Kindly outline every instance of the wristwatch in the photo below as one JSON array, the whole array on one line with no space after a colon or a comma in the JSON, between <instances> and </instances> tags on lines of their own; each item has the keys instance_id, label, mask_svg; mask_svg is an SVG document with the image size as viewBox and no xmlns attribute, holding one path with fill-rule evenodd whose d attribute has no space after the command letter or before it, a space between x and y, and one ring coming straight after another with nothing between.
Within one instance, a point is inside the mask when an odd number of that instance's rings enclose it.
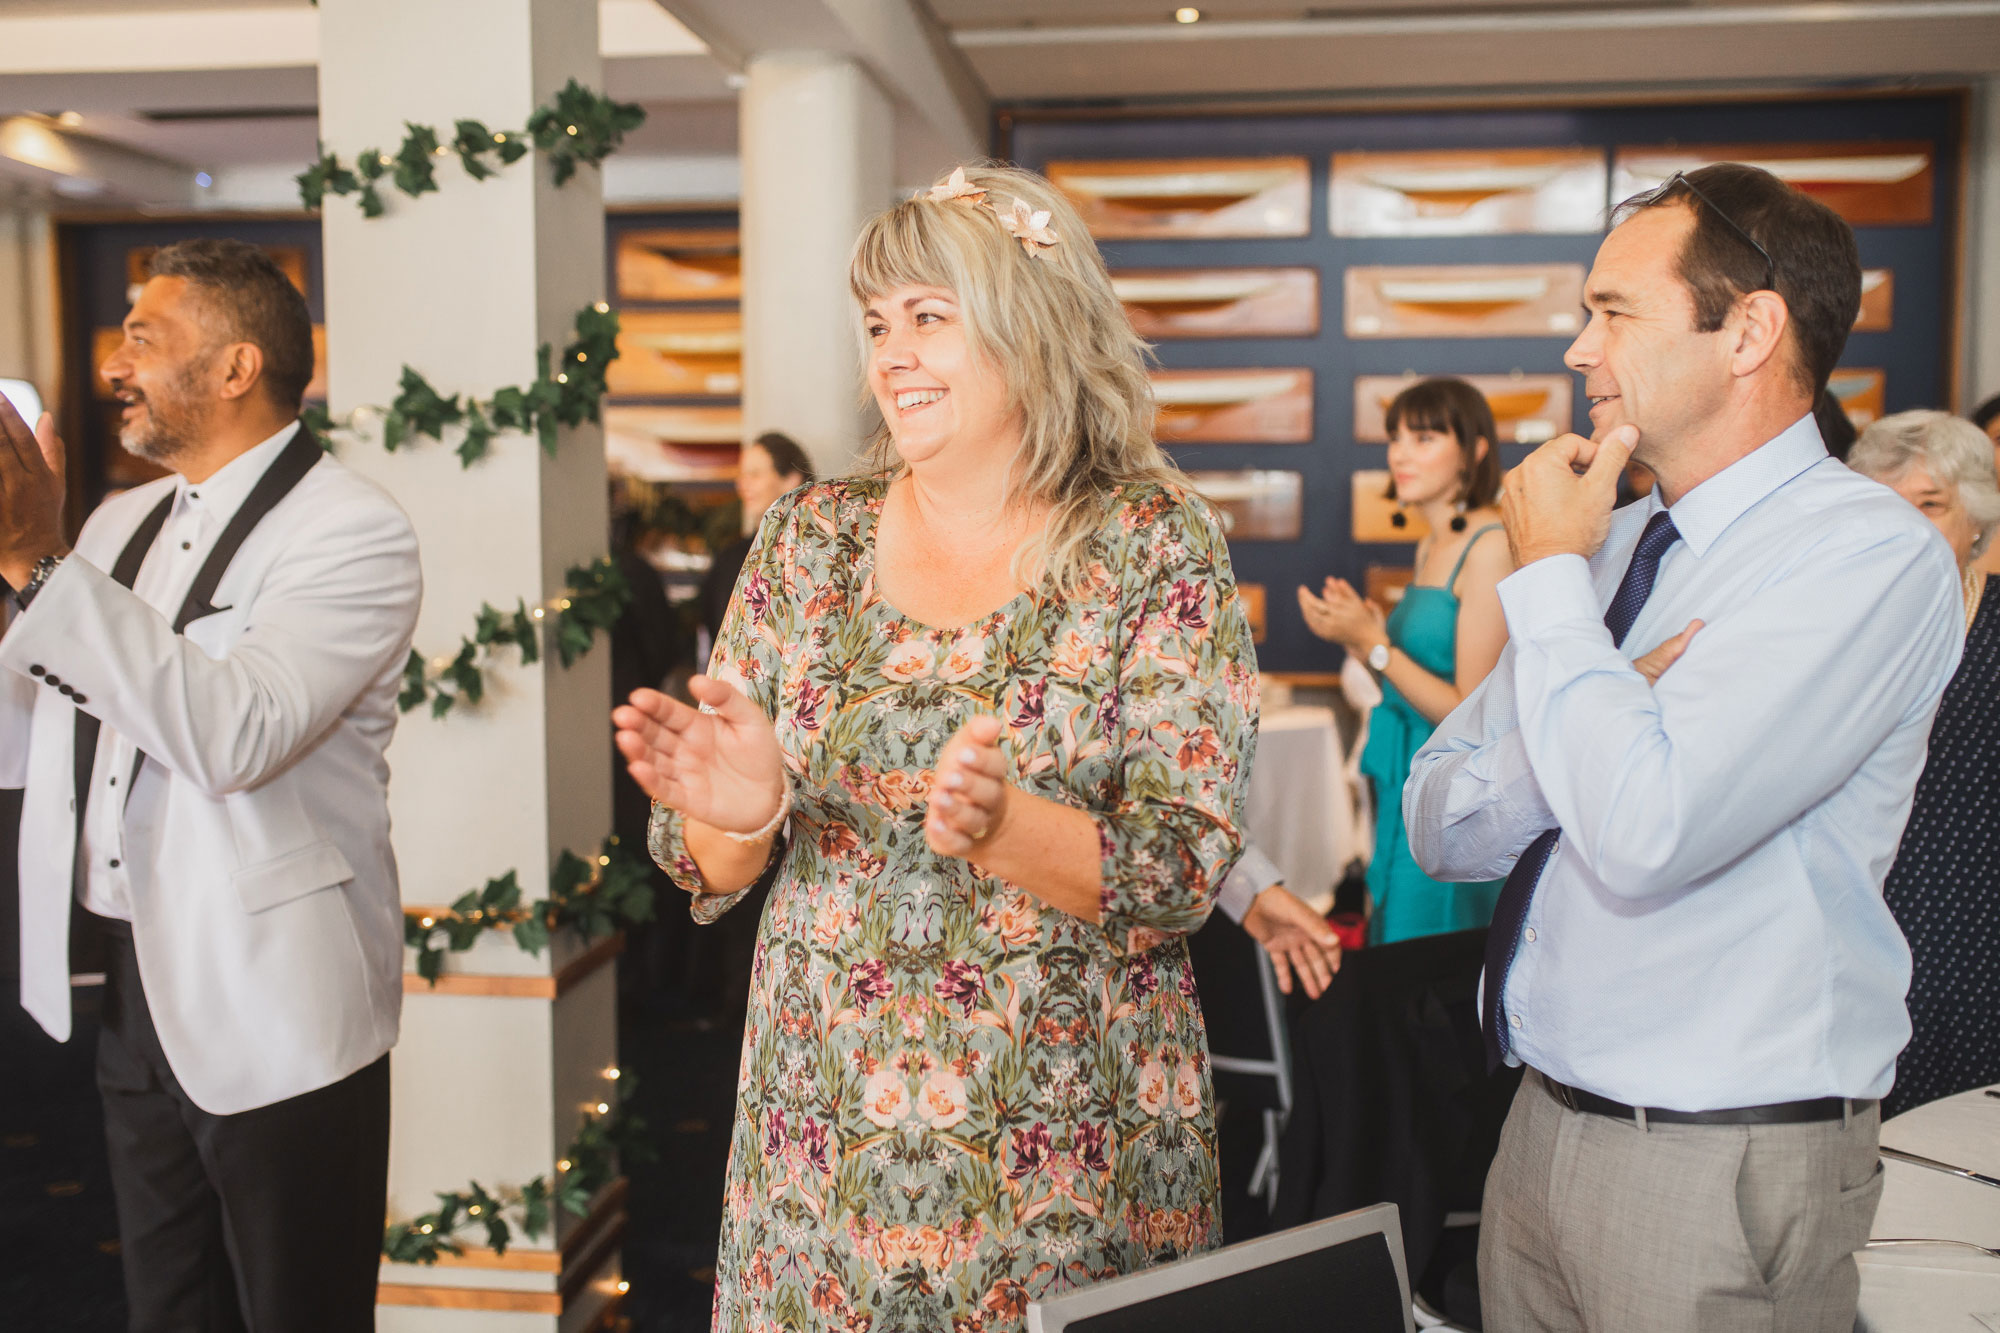
<instances>
[{"instance_id":1,"label":"wristwatch","mask_svg":"<svg viewBox=\"0 0 2000 1333\"><path fill-rule=\"evenodd\" d=\"M1390 646L1386 641L1378 643L1370 649L1366 657L1366 663L1369 668L1378 674L1386 671L1390 663Z\"/></svg>"},{"instance_id":2,"label":"wristwatch","mask_svg":"<svg viewBox=\"0 0 2000 1333\"><path fill-rule=\"evenodd\" d=\"M15 599L18 607L24 612L63 560L63 555L49 555L41 558L36 562L25 585L15 593Z\"/></svg>"}]
</instances>

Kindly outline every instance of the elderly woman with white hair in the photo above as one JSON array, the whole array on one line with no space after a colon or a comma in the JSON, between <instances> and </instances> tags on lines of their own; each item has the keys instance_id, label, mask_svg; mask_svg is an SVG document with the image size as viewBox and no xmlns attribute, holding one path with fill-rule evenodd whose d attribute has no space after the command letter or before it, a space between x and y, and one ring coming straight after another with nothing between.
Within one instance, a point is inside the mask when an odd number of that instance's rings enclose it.
<instances>
[{"instance_id":1,"label":"elderly woman with white hair","mask_svg":"<svg viewBox=\"0 0 2000 1333\"><path fill-rule=\"evenodd\" d=\"M1865 429L1848 457L1849 467L1888 485L1930 517L1951 547L1964 577L1968 636L1959 669L1944 694L1931 734L1930 753L1884 894L1913 951L1913 979L1908 1001L1913 1034L1898 1063L1896 1083L1883 1105L1883 1116L2000 1079L2000 848L1992 832L2000 826L2000 595L1987 595L1988 575L1972 565L2000 527L2000 497L1993 445L1976 425L1941 411L1910 411L1882 418Z\"/></svg>"}]
</instances>

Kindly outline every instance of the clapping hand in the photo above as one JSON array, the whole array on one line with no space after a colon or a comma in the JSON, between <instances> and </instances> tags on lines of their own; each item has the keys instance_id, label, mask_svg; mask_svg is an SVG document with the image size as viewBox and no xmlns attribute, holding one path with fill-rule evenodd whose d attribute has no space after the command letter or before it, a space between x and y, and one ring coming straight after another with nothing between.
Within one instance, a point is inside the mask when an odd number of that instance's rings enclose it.
<instances>
[{"instance_id":1,"label":"clapping hand","mask_svg":"<svg viewBox=\"0 0 2000 1333\"><path fill-rule=\"evenodd\" d=\"M1006 780L1007 764L999 743L1003 724L991 715L972 718L945 745L935 772L924 825L927 845L939 855L969 859L1000 831L1006 816L1010 787Z\"/></svg>"},{"instance_id":2,"label":"clapping hand","mask_svg":"<svg viewBox=\"0 0 2000 1333\"><path fill-rule=\"evenodd\" d=\"M1329 577L1324 580L1322 592L1318 596L1301 584L1298 590L1298 602L1308 628L1318 637L1360 651L1387 638L1384 617L1376 606L1362 597L1343 579Z\"/></svg>"},{"instance_id":3,"label":"clapping hand","mask_svg":"<svg viewBox=\"0 0 2000 1333\"><path fill-rule=\"evenodd\" d=\"M62 532L62 512L66 497L64 446L54 431L53 417L44 412L33 431L4 396L0 394L0 577L17 590L25 585L39 559L68 551Z\"/></svg>"},{"instance_id":4,"label":"clapping hand","mask_svg":"<svg viewBox=\"0 0 2000 1333\"><path fill-rule=\"evenodd\" d=\"M635 690L628 703L613 710L617 745L633 778L655 801L724 832L752 833L769 823L782 804L786 783L782 753L769 718L734 685L699 674L689 680L690 694L712 712L690 707L652 689Z\"/></svg>"}]
</instances>

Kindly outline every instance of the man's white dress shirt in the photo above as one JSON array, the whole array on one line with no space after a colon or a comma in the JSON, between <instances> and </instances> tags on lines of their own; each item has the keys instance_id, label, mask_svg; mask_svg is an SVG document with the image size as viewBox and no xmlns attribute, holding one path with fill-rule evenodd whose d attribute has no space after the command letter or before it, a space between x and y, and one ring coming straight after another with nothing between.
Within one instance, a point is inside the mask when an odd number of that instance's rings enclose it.
<instances>
[{"instance_id":1,"label":"man's white dress shirt","mask_svg":"<svg viewBox=\"0 0 2000 1333\"><path fill-rule=\"evenodd\" d=\"M1908 1035L1909 952L1881 894L1925 762L1931 721L1961 652L1965 611L1952 554L1936 529L1900 496L1829 458L1810 415L1686 495L1670 511L1682 538L1663 556L1652 593L1620 649L1602 621L1647 520L1663 507L1657 494L1618 511L1596 557L1554 556L1528 564L1499 585L1511 639L1494 672L1442 725L1414 761L1403 804L1414 856L1427 873L1450 882L1499 878L1543 829L1563 831L1534 893L1502 1000L1514 1059L1565 1083L1637 1106L1704 1111L1830 1096L1880 1097ZM1697 619L1705 627L1654 687L1629 664Z\"/></svg>"},{"instance_id":2,"label":"man's white dress shirt","mask_svg":"<svg viewBox=\"0 0 2000 1333\"><path fill-rule=\"evenodd\" d=\"M171 621L223 528L299 428L295 421L197 484L175 475L173 506L133 585L133 593ZM93 791L78 849L80 902L97 915L131 921L132 911L129 877L134 857L149 865L157 855L157 826L149 823L128 830L124 817L125 805L148 794L167 777L157 766L147 765L134 780L132 773L137 746L110 726L100 727L92 776Z\"/></svg>"}]
</instances>

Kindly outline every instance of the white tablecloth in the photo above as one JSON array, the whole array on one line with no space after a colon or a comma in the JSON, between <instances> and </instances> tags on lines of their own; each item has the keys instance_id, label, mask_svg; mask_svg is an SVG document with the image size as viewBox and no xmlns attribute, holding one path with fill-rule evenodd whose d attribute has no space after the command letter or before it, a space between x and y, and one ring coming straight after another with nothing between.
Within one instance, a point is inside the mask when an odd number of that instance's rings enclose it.
<instances>
[{"instance_id":1,"label":"white tablecloth","mask_svg":"<svg viewBox=\"0 0 2000 1333\"><path fill-rule=\"evenodd\" d=\"M1857 1256L1861 1274L1860 1329L1870 1333L2000 1333L2000 1260L1948 1246L1866 1250ZM1947 1238L2000 1248L2000 1189L1886 1158L1884 1188L1872 1233L1875 1238ZM2000 1178L2000 1100L1974 1090L1915 1108L1883 1124L1882 1144Z\"/></svg>"},{"instance_id":2,"label":"white tablecloth","mask_svg":"<svg viewBox=\"0 0 2000 1333\"><path fill-rule=\"evenodd\" d=\"M1289 890L1323 910L1354 852L1354 813L1335 715L1327 707L1283 706L1265 710L1261 715L1256 756L1250 778L1245 822L1248 838L1279 866Z\"/></svg>"}]
</instances>

